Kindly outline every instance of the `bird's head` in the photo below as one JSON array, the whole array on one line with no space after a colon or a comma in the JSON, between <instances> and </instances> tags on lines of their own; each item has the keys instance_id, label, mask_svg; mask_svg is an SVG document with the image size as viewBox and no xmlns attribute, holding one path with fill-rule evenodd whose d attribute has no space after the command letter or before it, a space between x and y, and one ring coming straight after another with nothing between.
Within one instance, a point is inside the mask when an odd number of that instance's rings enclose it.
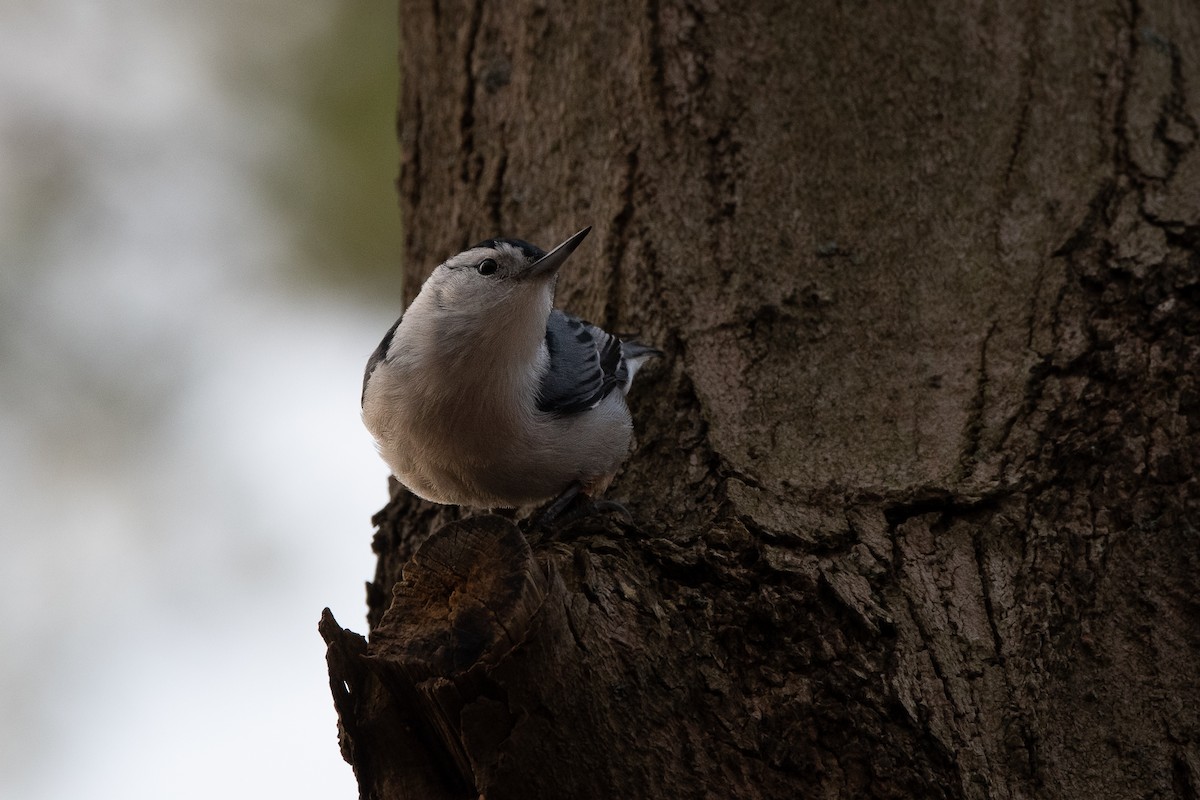
<instances>
[{"instance_id":1,"label":"bird's head","mask_svg":"<svg viewBox=\"0 0 1200 800\"><path fill-rule=\"evenodd\" d=\"M422 288L422 294L432 293L431 299L440 310L452 313L482 313L489 309L499 309L521 297L552 300L555 281L559 269L590 231L590 226L575 234L548 252L523 240L498 238L484 241L446 260L433 271Z\"/></svg>"}]
</instances>

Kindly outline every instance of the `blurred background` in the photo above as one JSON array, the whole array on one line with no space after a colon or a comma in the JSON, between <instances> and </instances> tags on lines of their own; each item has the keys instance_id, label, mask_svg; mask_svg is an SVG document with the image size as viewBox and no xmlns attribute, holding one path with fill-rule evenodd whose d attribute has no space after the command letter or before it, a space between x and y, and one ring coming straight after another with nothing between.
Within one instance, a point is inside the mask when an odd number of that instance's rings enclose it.
<instances>
[{"instance_id":1,"label":"blurred background","mask_svg":"<svg viewBox=\"0 0 1200 800\"><path fill-rule=\"evenodd\" d=\"M373 573L370 515L386 501L386 472L358 418L364 360L400 310L399 227L393 184L398 159L393 122L397 82L395 9L392 3L210 0L200 4L137 0L2 0L0 15L0 798L356 797L352 770L340 759L317 619L327 604L343 625L365 631L363 584Z\"/></svg>"}]
</instances>

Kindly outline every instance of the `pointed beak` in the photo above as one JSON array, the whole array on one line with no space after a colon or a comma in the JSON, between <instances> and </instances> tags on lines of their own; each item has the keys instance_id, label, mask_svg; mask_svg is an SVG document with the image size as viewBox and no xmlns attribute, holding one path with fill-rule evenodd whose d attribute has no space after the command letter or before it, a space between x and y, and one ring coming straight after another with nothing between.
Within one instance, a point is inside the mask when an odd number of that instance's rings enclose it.
<instances>
[{"instance_id":1,"label":"pointed beak","mask_svg":"<svg viewBox=\"0 0 1200 800\"><path fill-rule=\"evenodd\" d=\"M588 234L592 226L588 226L563 242L528 267L526 275L530 277L546 276L556 273L562 265Z\"/></svg>"}]
</instances>

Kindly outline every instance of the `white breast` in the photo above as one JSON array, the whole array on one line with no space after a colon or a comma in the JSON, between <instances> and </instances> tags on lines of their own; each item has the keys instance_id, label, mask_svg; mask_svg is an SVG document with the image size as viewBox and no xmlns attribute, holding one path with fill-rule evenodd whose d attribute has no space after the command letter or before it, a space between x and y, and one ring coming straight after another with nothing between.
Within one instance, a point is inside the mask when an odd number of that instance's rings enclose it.
<instances>
[{"instance_id":1,"label":"white breast","mask_svg":"<svg viewBox=\"0 0 1200 800\"><path fill-rule=\"evenodd\" d=\"M387 358L375 368L363 397L363 419L397 479L420 497L436 502L484 508L525 506L552 498L577 479L586 485L602 483L616 471L629 452L633 428L622 392L614 391L591 411L561 417L536 410L536 394L546 352L539 337L522 357L520 349L505 347L517 331L503 329L523 323L511 317L490 329L478 346L446 353L446 337L438 337L430 326L409 323L423 299L419 296L397 329ZM540 328L544 339L545 315Z\"/></svg>"}]
</instances>

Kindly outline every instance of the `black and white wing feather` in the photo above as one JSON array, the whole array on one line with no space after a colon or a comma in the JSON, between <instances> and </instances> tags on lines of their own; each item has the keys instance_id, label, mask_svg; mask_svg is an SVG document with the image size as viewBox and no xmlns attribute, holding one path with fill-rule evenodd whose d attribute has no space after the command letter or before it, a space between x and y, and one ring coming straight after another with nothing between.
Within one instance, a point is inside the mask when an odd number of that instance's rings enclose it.
<instances>
[{"instance_id":1,"label":"black and white wing feather","mask_svg":"<svg viewBox=\"0 0 1200 800\"><path fill-rule=\"evenodd\" d=\"M396 331L400 323L401 319L397 319L389 329L376 349L370 356L364 372L363 384L361 402L365 404L365 397L368 383L373 372L380 362L385 360Z\"/></svg>"},{"instance_id":2,"label":"black and white wing feather","mask_svg":"<svg viewBox=\"0 0 1200 800\"><path fill-rule=\"evenodd\" d=\"M578 413L595 407L615 388L626 390L631 376L620 339L591 324L554 308L548 319L545 341L549 357L549 366L540 383L538 397L538 410L559 414Z\"/></svg>"}]
</instances>

